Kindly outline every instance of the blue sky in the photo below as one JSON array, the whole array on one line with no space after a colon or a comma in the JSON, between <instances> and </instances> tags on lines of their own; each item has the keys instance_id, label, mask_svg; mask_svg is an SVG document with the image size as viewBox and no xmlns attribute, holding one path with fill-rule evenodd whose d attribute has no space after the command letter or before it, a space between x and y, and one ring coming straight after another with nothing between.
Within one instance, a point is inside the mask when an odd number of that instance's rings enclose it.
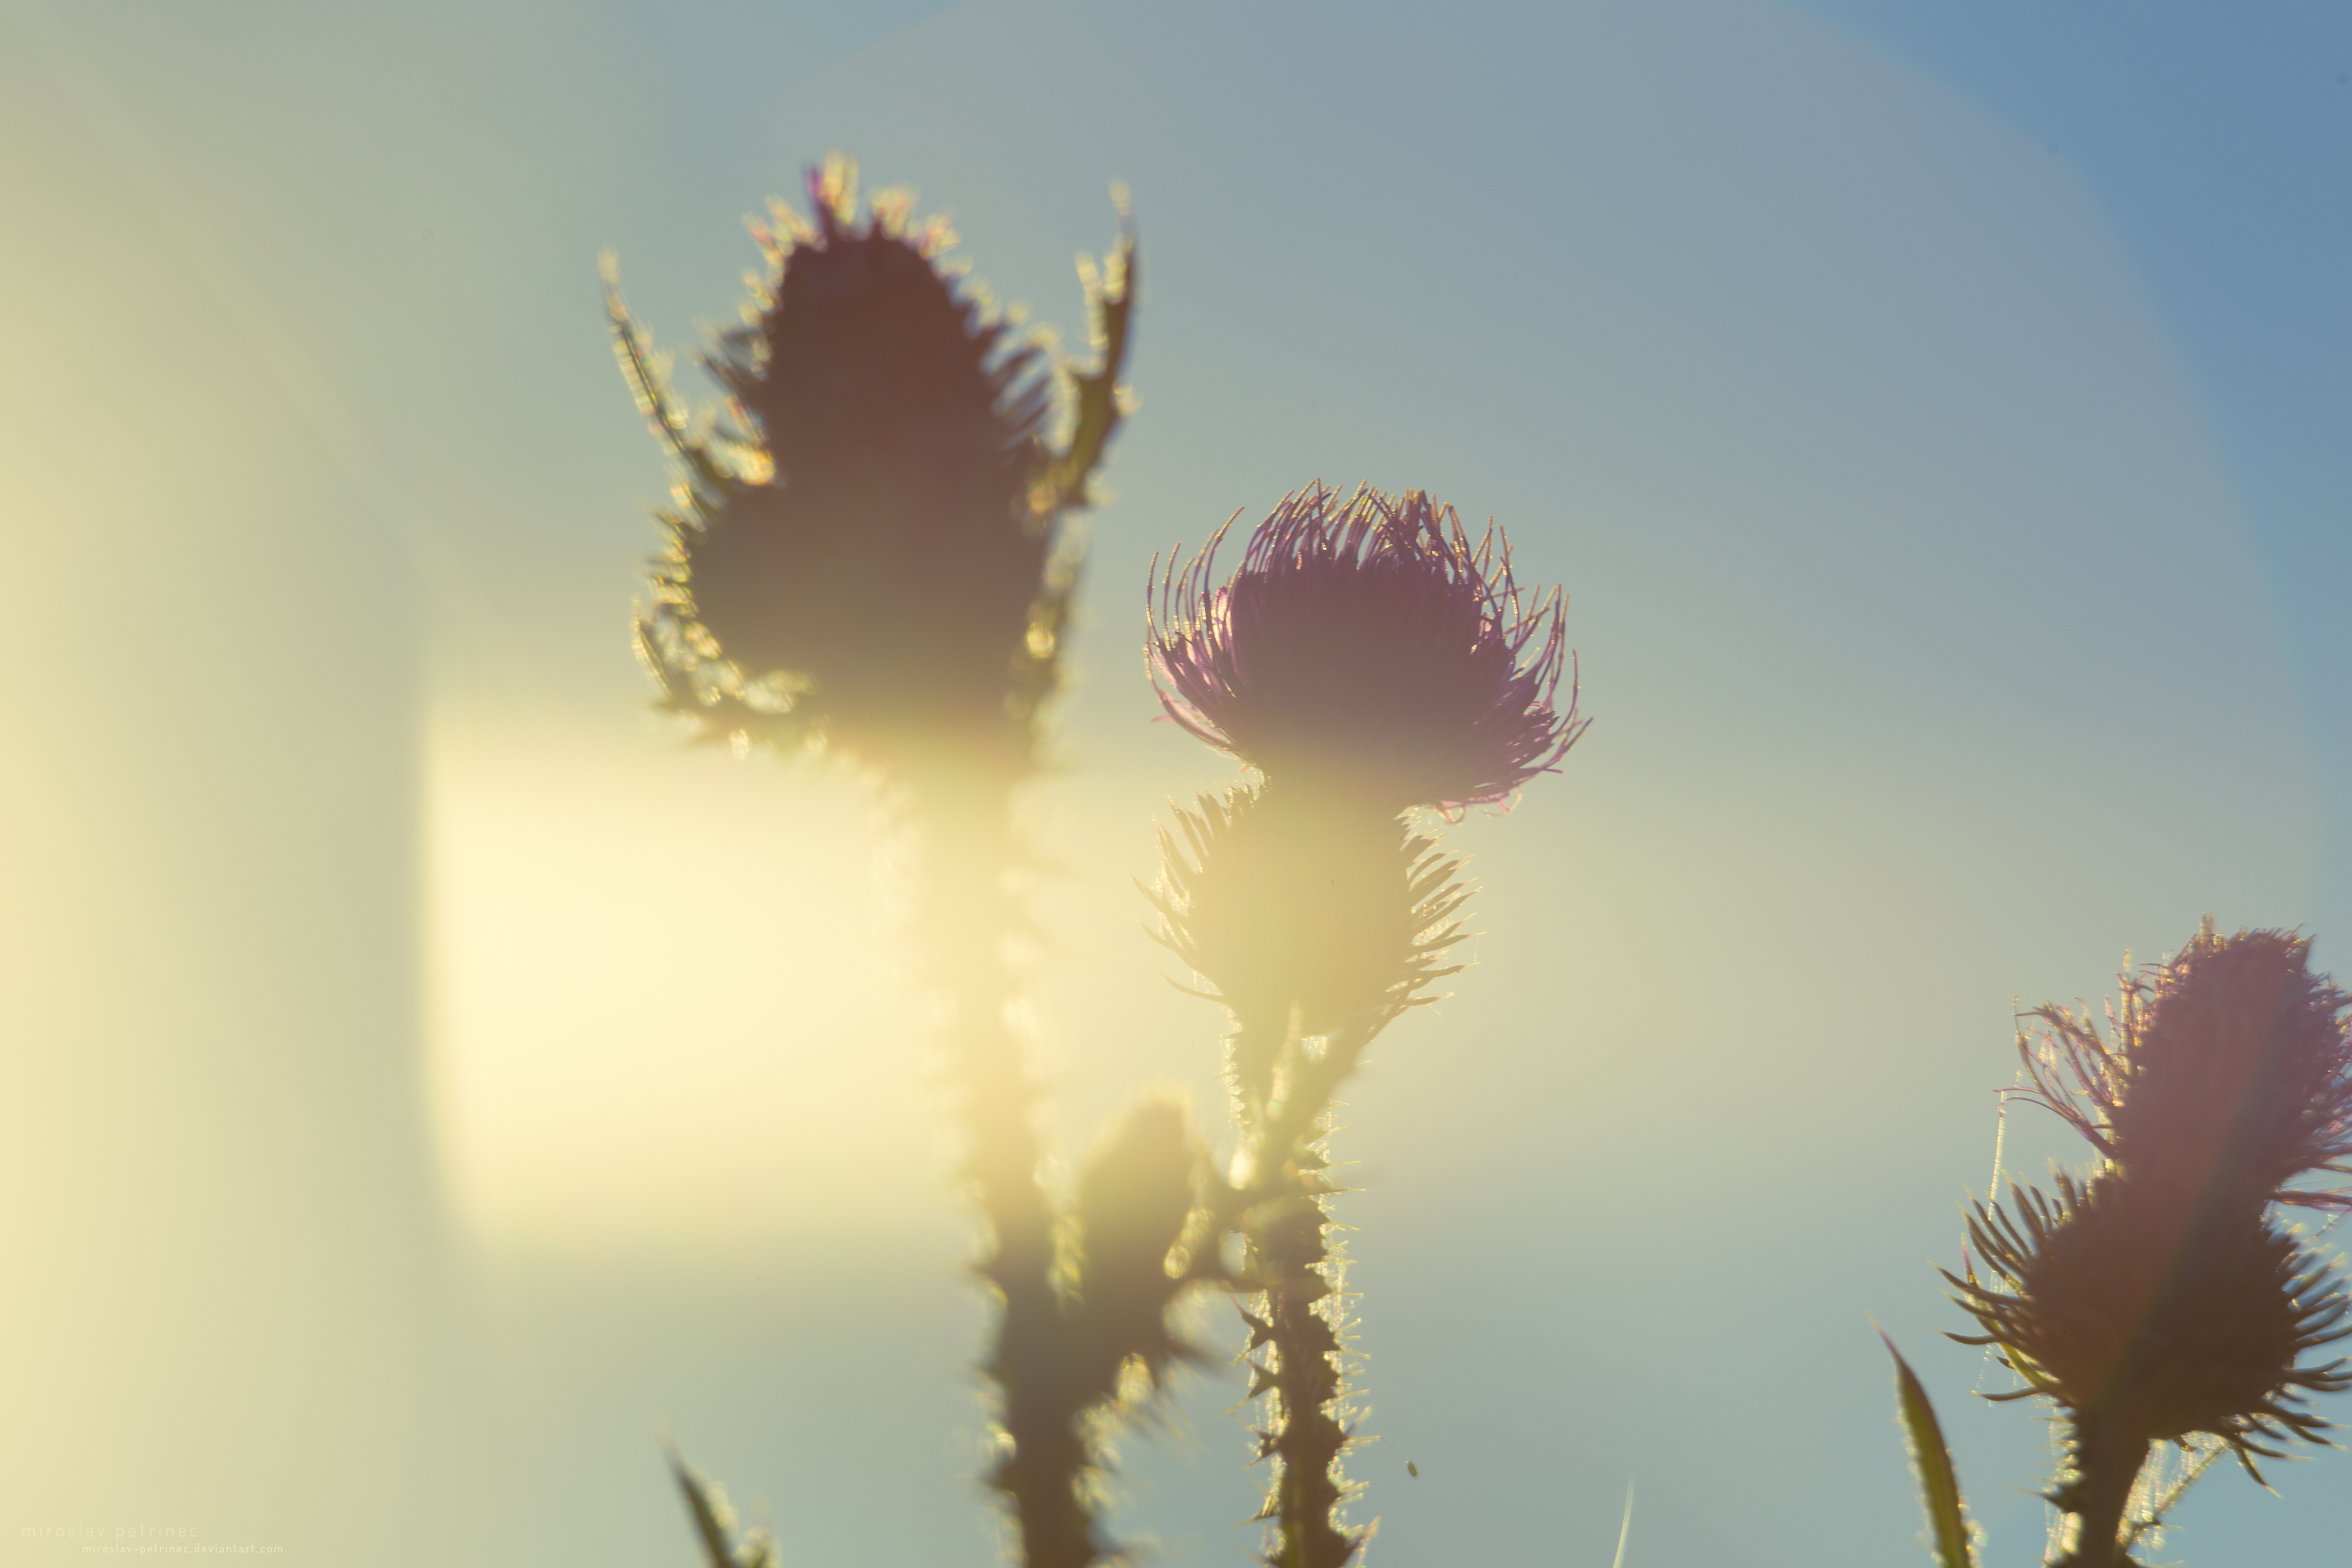
<instances>
[{"instance_id":1,"label":"blue sky","mask_svg":"<svg viewBox=\"0 0 2352 1568\"><path fill-rule=\"evenodd\" d=\"M2041 1432L1960 1349L1928 1263L1957 1258L1956 1198L1988 1176L2013 1001L2095 997L2125 952L2162 953L2197 921L2307 926L2326 966L2352 926L2346 531L2352 21L2326 6L1794 5L1748 0L1411 8L982 0L957 7L527 0L362 7L0 0L0 147L18 237L0 258L22 369L0 392L0 524L25 584L1 629L23 762L0 788L0 983L19 1017L0 1110L11 1252L40 1284L4 1308L13 1343L43 1346L5 1440L6 1527L175 1521L320 1563L686 1560L655 1455L660 1424L775 1520L792 1561L983 1557L963 1221L949 1188L918 1009L897 985L866 806L842 778L676 753L621 635L665 478L602 336L594 258L611 247L640 317L687 353L757 260L740 221L833 148L953 213L979 279L1076 336L1074 254L1111 237L1110 181L1131 186L1148 262L1130 426L1097 527L1061 780L1035 801L1055 952L1038 977L1056 1137L1072 1152L1143 1082L1174 1082L1213 1108L1215 1016L1167 987L1129 879L1151 873L1151 813L1230 772L1153 715L1136 665L1137 602L1151 555L1311 479L1422 487L1511 531L1525 579L1568 585L1593 731L1515 811L1452 830L1478 873L1476 967L1381 1046L1340 1133L1377 1444L1360 1460L1385 1557L1607 1560L1629 1478L1641 1486L1627 1561L1901 1562L1917 1531L1874 1317L1928 1378L2002 1560L2037 1550ZM1181 1563L1239 1561L1252 1498L1229 1381L1207 1380L1170 1434L1129 1443L1128 1523ZM2255 1488L2213 1479L2167 1552L2192 1563L2313 1557L2342 1541L2351 1491L2330 1454ZM2049 1128L2015 1121L2010 1168L2074 1155Z\"/></svg>"},{"instance_id":2,"label":"blue sky","mask_svg":"<svg viewBox=\"0 0 2352 1568\"><path fill-rule=\"evenodd\" d=\"M2185 4L1942 5L1817 0L1809 8L1878 45L2011 121L2079 172L2124 243L2165 321L2225 455L2299 672L2302 694L2333 801L2326 879L2339 911L2352 859L2352 625L2340 610L2339 592L2352 562L2352 16L2330 4L2268 4L2224 8Z\"/></svg>"}]
</instances>

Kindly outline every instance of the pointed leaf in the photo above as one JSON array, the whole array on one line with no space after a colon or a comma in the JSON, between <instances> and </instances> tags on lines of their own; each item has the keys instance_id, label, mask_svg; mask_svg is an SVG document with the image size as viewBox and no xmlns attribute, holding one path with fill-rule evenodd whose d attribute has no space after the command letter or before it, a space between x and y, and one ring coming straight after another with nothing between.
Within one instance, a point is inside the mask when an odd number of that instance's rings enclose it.
<instances>
[{"instance_id":1,"label":"pointed leaf","mask_svg":"<svg viewBox=\"0 0 2352 1568\"><path fill-rule=\"evenodd\" d=\"M1956 1472L1928 1395L1912 1370L1882 1330L1881 1336L1894 1360L1897 1375L1898 1403L1930 1528L1938 1568L1977 1568Z\"/></svg>"},{"instance_id":2,"label":"pointed leaf","mask_svg":"<svg viewBox=\"0 0 2352 1568\"><path fill-rule=\"evenodd\" d=\"M687 1465L674 1447L667 1453L673 1474L686 1500L710 1568L735 1568L726 1518L728 1509L722 1496L714 1496L714 1489Z\"/></svg>"}]
</instances>

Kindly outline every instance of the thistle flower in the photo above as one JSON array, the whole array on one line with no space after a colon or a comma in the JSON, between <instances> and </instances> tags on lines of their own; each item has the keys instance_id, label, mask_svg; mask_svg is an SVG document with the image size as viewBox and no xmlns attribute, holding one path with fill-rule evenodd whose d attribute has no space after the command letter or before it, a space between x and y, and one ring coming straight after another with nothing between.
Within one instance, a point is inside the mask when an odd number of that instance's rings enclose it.
<instances>
[{"instance_id":1,"label":"thistle flower","mask_svg":"<svg viewBox=\"0 0 2352 1568\"><path fill-rule=\"evenodd\" d=\"M2211 1437L2228 1446L2249 1469L2291 1437L2317 1442L2330 1425L2305 1408L2311 1395L2352 1389L2346 1359L2305 1365L2305 1353L2352 1336L2351 1310L2330 1265L2273 1220L2272 1203L2352 1208L2352 1194L2301 1190L2290 1184L2317 1171L2345 1173L2352 1144L2352 1043L2342 1022L2347 998L2309 970L2306 942L2266 930L2221 938L2209 918L2182 953L2141 975L2125 974L2111 1043L2086 1021L2048 1005L2033 1013L2048 1028L2038 1047L2021 1036L2033 1100L2065 1118L2106 1158L2086 1183L2059 1173L2055 1196L2015 1185L2004 1208L1977 1204L1969 1226L1969 1245L1989 1270L1944 1275L1983 1332L1954 1339L1992 1346L2025 1385L1999 1398L2048 1396L2067 1416L2069 1474L2051 1499L2076 1519L2075 1545L2063 1568L2100 1568L2117 1560L2117 1531L2135 1480L2153 1444Z\"/></svg>"},{"instance_id":2,"label":"thistle flower","mask_svg":"<svg viewBox=\"0 0 2352 1568\"><path fill-rule=\"evenodd\" d=\"M2039 1045L2019 1040L2033 1086L2028 1097L2063 1117L2136 1182L2175 1189L2195 1201L2241 1207L2275 1202L2325 1209L2352 1209L2352 1192L2295 1188L2290 1184L2318 1172L2352 1175L2352 1034L2343 1016L2352 998L2308 968L2309 942L2286 931L2252 930L2221 938L2209 918L2181 953L2144 973L2123 975L2111 1044L2086 1020L2051 1005L2035 1010L2046 1031Z\"/></svg>"},{"instance_id":3,"label":"thistle flower","mask_svg":"<svg viewBox=\"0 0 2352 1568\"><path fill-rule=\"evenodd\" d=\"M1528 609L1512 577L1507 542L1492 526L1474 546L1454 511L1415 489L1394 498L1364 487L1345 501L1321 484L1290 495L1252 532L1239 571L1221 585L1213 573L1229 522L1187 566L1176 558L1155 578L1147 658L1162 706L1176 723L1280 783L1302 775L1345 787L1385 813L1422 805L1452 812L1504 800L1536 774L1554 768L1580 733L1573 680L1565 714L1554 705L1566 664L1563 597L1556 589Z\"/></svg>"},{"instance_id":4,"label":"thistle flower","mask_svg":"<svg viewBox=\"0 0 2352 1568\"><path fill-rule=\"evenodd\" d=\"M1053 385L1041 349L988 313L941 260L954 238L942 221L911 228L904 197L878 196L861 221L852 165L837 158L809 176L813 222L778 204L775 229L757 229L772 273L753 292L751 324L724 337L704 364L731 395L732 426L698 438L671 402L649 352L614 292L610 300L625 373L688 473L664 521L669 543L653 575L654 608L639 619L639 648L664 688L667 707L698 718L712 739L741 734L789 749L821 739L887 764L913 750L996 751L1025 761L1035 708L1049 690L1076 560L1073 542L1057 537L1060 514L1083 502L1085 483L1119 416L1114 381L1126 340L1132 245L1125 242L1092 298L1106 361L1097 374L1075 377L1076 425L1067 448L1055 452L1043 437Z\"/></svg>"},{"instance_id":5,"label":"thistle flower","mask_svg":"<svg viewBox=\"0 0 2352 1568\"><path fill-rule=\"evenodd\" d=\"M1265 1517L1275 1533L1265 1560L1289 1568L1344 1568L1369 1534L1342 1526L1340 1459L1351 1442L1345 1349L1326 1304L1336 1290L1338 1263L1327 1244L1321 1135L1332 1092L1371 1038L1451 967L1440 961L1459 937L1457 866L1400 819L1417 805L1447 812L1502 801L1560 760L1580 733L1572 680L1565 714L1554 703L1568 661L1560 593L1522 605L1504 542L1493 528L1474 546L1455 513L1416 490L1393 498L1363 487L1344 503L1321 484L1290 496L1252 533L1237 573L1220 584L1214 563L1230 522L1192 563L1154 563L1146 662L1170 719L1258 771L1263 780L1178 814L1177 832L1162 832L1161 940L1189 963L1234 1016L1226 1068L1238 1118L1255 1140L1249 1163L1269 1194L1235 1217L1247 1242L1244 1272L1264 1315L1250 1314L1254 1396L1269 1398L1259 1453L1274 1462Z\"/></svg>"}]
</instances>

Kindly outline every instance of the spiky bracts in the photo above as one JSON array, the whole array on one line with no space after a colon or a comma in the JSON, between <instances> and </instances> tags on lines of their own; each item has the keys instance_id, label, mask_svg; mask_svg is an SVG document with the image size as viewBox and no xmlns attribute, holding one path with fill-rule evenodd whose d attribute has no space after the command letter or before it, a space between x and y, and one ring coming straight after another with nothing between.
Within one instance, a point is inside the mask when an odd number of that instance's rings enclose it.
<instances>
[{"instance_id":1,"label":"spiky bracts","mask_svg":"<svg viewBox=\"0 0 2352 1568\"><path fill-rule=\"evenodd\" d=\"M1192 810L1177 809L1175 831L1161 828L1161 883L1148 895L1163 918L1159 938L1208 984L1237 1021L1228 1067L1229 1084L1244 1121L1256 1120L1273 1091L1276 1056L1287 1036L1323 1037L1351 1026L1375 1033L1403 1009L1427 1000L1428 985L1460 970L1441 961L1462 936L1457 913L1469 893L1455 879L1461 865L1394 817L1290 785L1267 784L1198 798Z\"/></svg>"},{"instance_id":2,"label":"spiky bracts","mask_svg":"<svg viewBox=\"0 0 2352 1568\"><path fill-rule=\"evenodd\" d=\"M907 200L885 195L861 220L852 164L836 158L810 176L811 219L777 205L774 227L757 229L771 271L751 297L752 324L725 337L703 363L730 395L731 421L701 435L677 405L616 290L607 290L625 373L682 471L637 639L668 710L694 718L709 738L754 740L787 752L826 743L885 769L944 752L1018 773L1034 752L1037 708L1053 691L1079 551L1062 519L1085 502L1087 482L1119 417L1118 371L1127 345L1134 277L1131 237L1088 279L1099 367L1067 371L1070 437L1057 449L1045 437L1053 382L1041 353L960 287L942 258L953 237L942 222L911 227Z\"/></svg>"},{"instance_id":3,"label":"spiky bracts","mask_svg":"<svg viewBox=\"0 0 2352 1568\"><path fill-rule=\"evenodd\" d=\"M2305 1355L2352 1336L2348 1304L2331 1266L2273 1218L2273 1203L2344 1208L2345 1194L2294 1187L2307 1174L2345 1170L2347 1054L2342 993L2307 969L2307 944L2288 933L2254 931L2222 939L2209 920L2183 952L2143 975L2125 975L2111 1042L2081 1018L2049 1006L2031 1014L2048 1028L2038 1047L2021 1039L2036 1100L2082 1131L2105 1159L2086 1180L2057 1173L2054 1195L2013 1184L2006 1205L1976 1205L1968 1233L1978 1265L1946 1277L1983 1332L1959 1339L1993 1347L2024 1385L2003 1398L2046 1396L2066 1417L2068 1464L2052 1500L2074 1519L2069 1568L2102 1568L2121 1560L2120 1524L2134 1482L2154 1445L2210 1438L2227 1446L2256 1477L2255 1457L2280 1457L2290 1440L2322 1442L2328 1425L2307 1408L2310 1396L2352 1389L2345 1358L2306 1364Z\"/></svg>"},{"instance_id":4,"label":"spiky bracts","mask_svg":"<svg viewBox=\"0 0 2352 1568\"><path fill-rule=\"evenodd\" d=\"M1512 576L1508 544L1493 527L1474 545L1454 510L1415 489L1392 497L1362 486L1346 501L1319 483L1288 496L1250 535L1238 571L1220 584L1215 562L1230 521L1188 565L1172 558L1149 599L1147 661L1167 713L1186 730L1276 779L1353 794L1389 814L1419 805L1448 811L1505 800L1535 775L1555 767L1580 733L1573 681L1564 713L1555 707L1566 664L1563 595L1555 589L1529 608Z\"/></svg>"},{"instance_id":5,"label":"spiky bracts","mask_svg":"<svg viewBox=\"0 0 2352 1568\"><path fill-rule=\"evenodd\" d=\"M2013 1184L2006 1205L1975 1205L1969 1227L1971 1249L1985 1273L1947 1277L1985 1331L1964 1342L1992 1345L2027 1386L2005 1397L2046 1394L2081 1423L2105 1425L2149 1443L2213 1436L2243 1456L2279 1457L2275 1445L2295 1438L2317 1441L2329 1425L2302 1407L2309 1394L2352 1388L2343 1360L2305 1367L2304 1353L2347 1337L2347 1303L2326 1262L2266 1217L2185 1209L2112 1169L2083 1184L2059 1172L2055 1195Z\"/></svg>"}]
</instances>

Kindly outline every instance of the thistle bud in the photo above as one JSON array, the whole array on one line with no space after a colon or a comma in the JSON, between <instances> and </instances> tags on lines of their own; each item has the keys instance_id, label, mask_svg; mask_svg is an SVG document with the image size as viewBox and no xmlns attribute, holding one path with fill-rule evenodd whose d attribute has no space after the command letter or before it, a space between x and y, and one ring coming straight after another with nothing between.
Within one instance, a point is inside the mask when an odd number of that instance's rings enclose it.
<instances>
[{"instance_id":1,"label":"thistle bud","mask_svg":"<svg viewBox=\"0 0 2352 1568\"><path fill-rule=\"evenodd\" d=\"M1189 731L1280 782L1332 780L1386 813L1425 805L1451 812L1505 800L1536 774L1554 768L1580 733L1573 681L1564 714L1554 706L1566 663L1563 596L1556 590L1528 608L1511 574L1508 543L1493 527L1474 545L1454 511L1416 490L1394 498L1364 487L1344 502L1319 483L1288 497L1251 535L1239 571L1220 585L1214 565L1230 523L1186 566L1175 559L1155 579L1147 659L1166 714Z\"/></svg>"},{"instance_id":2,"label":"thistle bud","mask_svg":"<svg viewBox=\"0 0 2352 1568\"><path fill-rule=\"evenodd\" d=\"M1150 1099L1131 1109L1081 1176L1076 1212L1078 1310L1087 1336L1112 1369L1130 1356L1139 1356L1155 1375L1182 1351L1167 1331L1164 1314L1179 1288L1165 1266L1171 1249L1182 1239L1203 1171L1203 1155L1184 1104L1171 1099Z\"/></svg>"},{"instance_id":3,"label":"thistle bud","mask_svg":"<svg viewBox=\"0 0 2352 1568\"><path fill-rule=\"evenodd\" d=\"M1113 381L1127 336L1127 245L1094 299L1107 361L1097 375L1075 377L1076 430L1071 451L1053 452L1042 437L1053 387L1042 349L989 313L942 261L952 237L942 222L910 227L905 200L880 196L861 217L851 164L835 159L810 177L811 219L778 205L776 228L758 230L772 270L753 295L754 319L703 363L730 395L734 424L722 439L691 437L617 296L612 304L625 364L643 403L688 469L678 508L662 514L670 542L654 574L655 608L640 619L639 644L674 710L695 715L715 737L739 732L788 748L819 739L887 765L916 751L1026 757L1035 706L1052 684L1057 637L1075 568L1075 546L1055 537L1060 514L1083 502L1085 481L1118 419Z\"/></svg>"}]
</instances>

